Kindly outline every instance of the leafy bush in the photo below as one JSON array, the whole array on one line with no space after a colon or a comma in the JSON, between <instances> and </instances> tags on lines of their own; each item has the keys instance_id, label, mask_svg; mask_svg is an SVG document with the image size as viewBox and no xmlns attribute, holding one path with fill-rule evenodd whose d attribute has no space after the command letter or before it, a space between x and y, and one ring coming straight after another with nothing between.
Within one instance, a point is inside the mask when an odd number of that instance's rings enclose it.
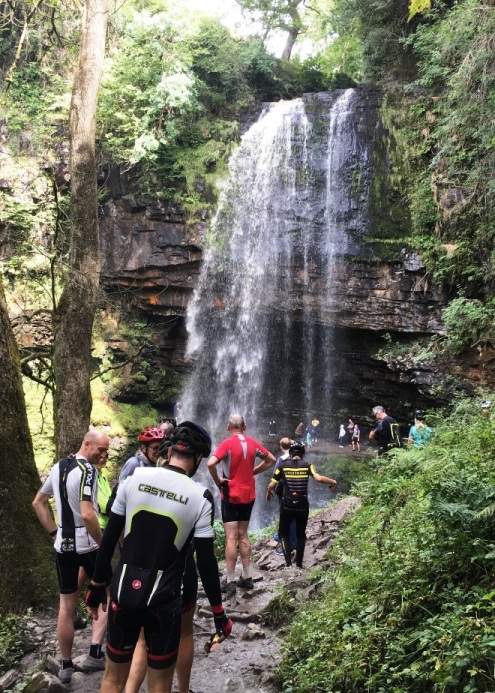
<instances>
[{"instance_id":1,"label":"leafy bush","mask_svg":"<svg viewBox=\"0 0 495 693\"><path fill-rule=\"evenodd\" d=\"M381 459L381 473L357 485L363 505L338 538L329 558L340 566L318 578L325 581L317 602L302 607L293 619L280 669L284 691L303 693L311 691L361 691L399 693L494 691L495 628L494 623L495 513L482 511L491 505L495 475L495 422L481 414L478 402L462 400L448 418L437 417L432 440L428 448L402 450Z\"/></svg>"},{"instance_id":2,"label":"leafy bush","mask_svg":"<svg viewBox=\"0 0 495 693\"><path fill-rule=\"evenodd\" d=\"M24 654L22 643L22 621L21 617L14 615L9 615L0 619L0 675L17 664Z\"/></svg>"},{"instance_id":3,"label":"leafy bush","mask_svg":"<svg viewBox=\"0 0 495 693\"><path fill-rule=\"evenodd\" d=\"M450 8L448 3L433 3L434 10L428 14L429 22L419 26L415 35L409 41L418 57L420 77L411 87L412 91L428 94L430 98L422 140L432 149L430 170L424 170L423 188L433 187L437 208L435 234L443 244L451 247L452 251L443 256L440 263L432 262L437 278L470 286L476 289L486 284L493 290L495 276L494 255L495 241L493 172L495 163L491 117L495 95L495 57L491 46L495 29L493 7L480 5L476 0L464 0Z\"/></svg>"},{"instance_id":4,"label":"leafy bush","mask_svg":"<svg viewBox=\"0 0 495 693\"><path fill-rule=\"evenodd\" d=\"M477 299L469 299L465 297L460 297L453 300L443 311L442 315L447 333L448 339L447 343L449 348L453 353L457 354L482 340L494 340L495 304L493 300L484 303Z\"/></svg>"},{"instance_id":5,"label":"leafy bush","mask_svg":"<svg viewBox=\"0 0 495 693\"><path fill-rule=\"evenodd\" d=\"M278 592L270 601L264 609L262 613L262 622L272 628L276 628L289 622L296 609L296 599L293 593L285 586L280 585Z\"/></svg>"},{"instance_id":6,"label":"leafy bush","mask_svg":"<svg viewBox=\"0 0 495 693\"><path fill-rule=\"evenodd\" d=\"M219 519L214 522L214 527L215 539L214 546L215 554L218 560L223 560L225 557L225 532L223 524Z\"/></svg>"}]
</instances>

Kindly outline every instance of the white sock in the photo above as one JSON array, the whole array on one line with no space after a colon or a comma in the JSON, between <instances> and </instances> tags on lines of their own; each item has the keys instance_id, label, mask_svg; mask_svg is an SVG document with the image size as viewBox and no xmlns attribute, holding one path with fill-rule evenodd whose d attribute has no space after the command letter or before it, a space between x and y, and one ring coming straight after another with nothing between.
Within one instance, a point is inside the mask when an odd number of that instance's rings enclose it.
<instances>
[{"instance_id":1,"label":"white sock","mask_svg":"<svg viewBox=\"0 0 495 693\"><path fill-rule=\"evenodd\" d=\"M227 571L227 583L231 582L235 582L237 577L235 571L233 572Z\"/></svg>"},{"instance_id":2,"label":"white sock","mask_svg":"<svg viewBox=\"0 0 495 693\"><path fill-rule=\"evenodd\" d=\"M242 578L245 579L252 577L251 568L250 564L249 566L242 566Z\"/></svg>"}]
</instances>

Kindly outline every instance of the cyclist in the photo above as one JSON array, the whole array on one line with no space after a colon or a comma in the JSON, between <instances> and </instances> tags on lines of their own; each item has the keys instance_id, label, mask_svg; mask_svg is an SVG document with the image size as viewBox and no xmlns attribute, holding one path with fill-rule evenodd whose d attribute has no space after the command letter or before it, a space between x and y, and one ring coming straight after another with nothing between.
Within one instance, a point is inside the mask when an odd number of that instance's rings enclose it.
<instances>
[{"instance_id":1,"label":"cyclist","mask_svg":"<svg viewBox=\"0 0 495 693\"><path fill-rule=\"evenodd\" d=\"M118 485L126 478L132 475L137 468L141 467L156 466L159 455L160 446L164 438L164 432L156 427L148 427L141 432L138 438L140 449L137 453L126 461L119 476Z\"/></svg>"},{"instance_id":2,"label":"cyclist","mask_svg":"<svg viewBox=\"0 0 495 693\"><path fill-rule=\"evenodd\" d=\"M103 432L90 431L85 435L78 452L63 459L53 466L47 479L38 492L32 504L39 519L54 541L60 593L60 603L57 624L57 636L63 663L57 675L63 684L70 683L74 670L72 651L74 635L74 616L79 592L78 585L79 567L83 568L88 578L92 577L97 550L102 538L97 509L97 472L94 466L108 450L109 440ZM105 660L101 648L106 626L106 617L92 623L92 641L89 654L83 665L84 671L96 671L105 669ZM57 527L50 509L49 500L52 495L55 499L58 521ZM103 580L108 578L110 570L108 565L108 573L103 574ZM103 599L106 605L106 595L103 589Z\"/></svg>"},{"instance_id":3,"label":"cyclist","mask_svg":"<svg viewBox=\"0 0 495 693\"><path fill-rule=\"evenodd\" d=\"M242 565L242 574L237 584L244 589L253 589L254 585L250 567L251 549L248 533L248 527L255 498L255 475L272 466L275 462L275 457L257 441L244 435L246 427L243 417L239 414L232 414L229 419L228 428L230 437L222 441L208 461L208 469L221 494L221 508L226 540L226 561L227 577L222 587L228 598L236 594L236 577L235 568L239 552ZM223 461L222 475L220 478L216 466ZM255 460L260 457L263 461L255 467Z\"/></svg>"},{"instance_id":4,"label":"cyclist","mask_svg":"<svg viewBox=\"0 0 495 693\"><path fill-rule=\"evenodd\" d=\"M146 639L148 663L148 692L153 693L170 693L180 636L182 603L181 584L193 537L198 568L204 588L213 612L216 629L221 637L228 637L233 623L227 618L222 604L218 568L213 548L213 499L210 492L192 479L203 457L211 452L211 440L206 430L187 420L172 431L166 444L169 464L163 467L138 469L120 484L96 561L95 570L86 595L86 603L93 618L98 618L98 606L105 603L105 575L122 529L125 533L120 561L111 584L107 644L107 664L100 693L120 693L125 685L141 626Z\"/></svg>"},{"instance_id":5,"label":"cyclist","mask_svg":"<svg viewBox=\"0 0 495 693\"><path fill-rule=\"evenodd\" d=\"M306 539L306 530L309 514L309 506L307 490L309 477L312 476L317 482L328 484L335 490L337 485L336 481L317 473L315 467L310 463L304 462L305 448L301 443L293 443L289 449L289 458L284 461L283 465L275 469L274 475L267 488L266 498L270 501L273 496L273 491L279 481L283 481L283 492L282 503L280 508L279 535L284 553L287 568L291 568L291 549L289 539L291 522L294 520L296 524L296 567L302 568Z\"/></svg>"}]
</instances>

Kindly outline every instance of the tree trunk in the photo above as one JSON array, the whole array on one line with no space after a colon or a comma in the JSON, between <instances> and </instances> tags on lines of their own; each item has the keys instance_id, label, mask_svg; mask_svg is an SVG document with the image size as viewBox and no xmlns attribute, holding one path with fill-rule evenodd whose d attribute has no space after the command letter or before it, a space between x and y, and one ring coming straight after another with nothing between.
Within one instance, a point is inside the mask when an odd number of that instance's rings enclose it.
<instances>
[{"instance_id":1,"label":"tree trunk","mask_svg":"<svg viewBox=\"0 0 495 693\"><path fill-rule=\"evenodd\" d=\"M0 570L0 616L10 612L20 612L31 606L46 604L48 599L55 596L57 583L52 556L52 542L40 524L31 506L31 502L40 486L40 480L35 464L31 438L28 425L21 375L19 354L8 316L3 287L0 278L0 371L2 375L2 393L0 400L0 540L1 549Z\"/></svg>"},{"instance_id":2,"label":"tree trunk","mask_svg":"<svg viewBox=\"0 0 495 693\"><path fill-rule=\"evenodd\" d=\"M300 32L300 27L294 27L289 30L287 38L281 57L282 60L290 61L292 51L297 38Z\"/></svg>"},{"instance_id":3,"label":"tree trunk","mask_svg":"<svg viewBox=\"0 0 495 693\"><path fill-rule=\"evenodd\" d=\"M92 327L97 306L100 268L96 156L95 151L96 109L103 68L108 17L108 0L86 0L82 11L81 34L78 66L74 78L70 114L71 235L68 268L63 292L54 316L54 365L55 383L54 414L57 457L61 457L78 449L81 441L89 426L92 401L90 388Z\"/></svg>"},{"instance_id":4,"label":"tree trunk","mask_svg":"<svg viewBox=\"0 0 495 693\"><path fill-rule=\"evenodd\" d=\"M290 61L291 56L294 45L301 31L303 25L301 17L298 10L300 4L300 0L294 0L287 6L287 12L290 17L290 25L286 27L288 31L288 34L285 46L282 55L280 59Z\"/></svg>"}]
</instances>

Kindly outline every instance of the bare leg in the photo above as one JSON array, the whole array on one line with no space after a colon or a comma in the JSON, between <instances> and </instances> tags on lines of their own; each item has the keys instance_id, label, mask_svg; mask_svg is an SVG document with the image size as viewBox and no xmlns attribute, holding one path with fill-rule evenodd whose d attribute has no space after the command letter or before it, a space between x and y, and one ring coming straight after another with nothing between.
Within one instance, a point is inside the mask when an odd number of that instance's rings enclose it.
<instances>
[{"instance_id":1,"label":"bare leg","mask_svg":"<svg viewBox=\"0 0 495 693\"><path fill-rule=\"evenodd\" d=\"M181 624L181 635L176 665L178 693L189 693L189 687L194 656L193 622L195 610L195 605L182 615Z\"/></svg>"},{"instance_id":2,"label":"bare leg","mask_svg":"<svg viewBox=\"0 0 495 693\"><path fill-rule=\"evenodd\" d=\"M227 573L234 573L238 554L237 542L238 538L238 525L241 523L235 522L224 523L225 534L226 538L226 547L225 551L226 555L226 565Z\"/></svg>"},{"instance_id":3,"label":"bare leg","mask_svg":"<svg viewBox=\"0 0 495 693\"><path fill-rule=\"evenodd\" d=\"M241 521L237 522L239 550L240 556L243 569L242 573L243 577L250 577L251 547L250 541L248 537L248 531L249 521Z\"/></svg>"},{"instance_id":4,"label":"bare leg","mask_svg":"<svg viewBox=\"0 0 495 693\"><path fill-rule=\"evenodd\" d=\"M60 600L57 624L57 634L59 647L62 659L67 660L71 659L72 648L74 637L74 625L73 618L77 603L78 593L77 591L70 594L60 594Z\"/></svg>"},{"instance_id":5,"label":"bare leg","mask_svg":"<svg viewBox=\"0 0 495 693\"><path fill-rule=\"evenodd\" d=\"M121 664L117 664L111 661L107 658L105 671L104 674L100 689L100 693L122 693L128 676L131 663Z\"/></svg>"},{"instance_id":6,"label":"bare leg","mask_svg":"<svg viewBox=\"0 0 495 693\"><path fill-rule=\"evenodd\" d=\"M81 591L85 586L89 579L86 573L86 572L82 566L80 566L78 574L78 591L81 592Z\"/></svg>"},{"instance_id":7,"label":"bare leg","mask_svg":"<svg viewBox=\"0 0 495 693\"><path fill-rule=\"evenodd\" d=\"M102 605L100 604L98 612L98 619L92 621L92 637L91 642L94 644L102 644L105 637L107 626L107 612L103 611Z\"/></svg>"},{"instance_id":8,"label":"bare leg","mask_svg":"<svg viewBox=\"0 0 495 693\"><path fill-rule=\"evenodd\" d=\"M138 693L145 679L147 671L147 654L143 628L141 630L139 637L133 656L132 661L125 688L125 693Z\"/></svg>"},{"instance_id":9,"label":"bare leg","mask_svg":"<svg viewBox=\"0 0 495 693\"><path fill-rule=\"evenodd\" d=\"M160 670L149 668L148 671L148 693L171 693L172 683L175 666L171 666L166 669Z\"/></svg>"}]
</instances>

